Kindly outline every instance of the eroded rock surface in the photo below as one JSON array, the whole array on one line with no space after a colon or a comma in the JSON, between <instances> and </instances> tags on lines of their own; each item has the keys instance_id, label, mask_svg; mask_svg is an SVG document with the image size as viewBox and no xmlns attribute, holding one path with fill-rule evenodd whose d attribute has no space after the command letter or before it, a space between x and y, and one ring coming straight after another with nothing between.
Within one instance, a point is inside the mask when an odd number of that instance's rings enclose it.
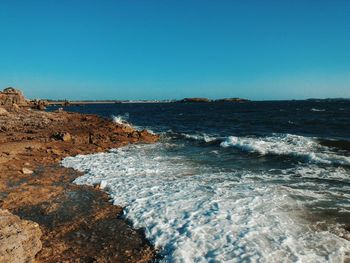
<instances>
[{"instance_id":1,"label":"eroded rock surface","mask_svg":"<svg viewBox=\"0 0 350 263\"><path fill-rule=\"evenodd\" d=\"M31 221L26 220L22 220L17 216L14 215L7 210L0 209L0 262L5 263L5 262L18 263L33 262L35 255L41 250L42 246L40 239L42 235L42 233L38 224Z\"/></svg>"},{"instance_id":2,"label":"eroded rock surface","mask_svg":"<svg viewBox=\"0 0 350 263\"><path fill-rule=\"evenodd\" d=\"M28 105L28 101L25 98L21 91L11 87L7 87L9 88L5 88L1 93L0 91L0 105L9 106L13 106L11 105L15 104L19 106L24 106Z\"/></svg>"}]
</instances>

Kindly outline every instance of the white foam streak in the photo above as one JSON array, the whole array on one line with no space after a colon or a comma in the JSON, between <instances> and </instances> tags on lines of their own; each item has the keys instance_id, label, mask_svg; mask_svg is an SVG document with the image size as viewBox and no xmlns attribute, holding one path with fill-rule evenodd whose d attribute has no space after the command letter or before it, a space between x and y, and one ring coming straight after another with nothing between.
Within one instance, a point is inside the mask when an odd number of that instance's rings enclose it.
<instances>
[{"instance_id":1,"label":"white foam streak","mask_svg":"<svg viewBox=\"0 0 350 263\"><path fill-rule=\"evenodd\" d=\"M312 108L311 111L318 112L323 112L327 110L323 109Z\"/></svg>"}]
</instances>

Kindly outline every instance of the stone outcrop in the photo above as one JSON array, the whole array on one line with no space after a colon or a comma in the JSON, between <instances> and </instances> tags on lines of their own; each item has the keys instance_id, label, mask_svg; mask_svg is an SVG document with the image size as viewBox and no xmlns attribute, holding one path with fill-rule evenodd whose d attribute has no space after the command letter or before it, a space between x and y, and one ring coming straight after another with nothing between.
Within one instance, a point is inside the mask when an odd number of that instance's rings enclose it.
<instances>
[{"instance_id":1,"label":"stone outcrop","mask_svg":"<svg viewBox=\"0 0 350 263\"><path fill-rule=\"evenodd\" d=\"M1 93L0 91L0 105L7 106L11 106L14 104L18 105L19 106L27 106L28 104L28 102L21 91L11 87L7 87L9 88L5 88Z\"/></svg>"},{"instance_id":2,"label":"stone outcrop","mask_svg":"<svg viewBox=\"0 0 350 263\"><path fill-rule=\"evenodd\" d=\"M31 107L39 110L45 110L48 105L49 107L49 105L48 101L44 100L40 100L36 99L35 100L31 100L30 103L31 103Z\"/></svg>"},{"instance_id":3,"label":"stone outcrop","mask_svg":"<svg viewBox=\"0 0 350 263\"><path fill-rule=\"evenodd\" d=\"M17 216L11 214L8 210L0 209L0 262L25 263L29 262L33 262L35 255L41 250L42 246L40 239L42 235L42 233L38 224L28 220L22 220Z\"/></svg>"}]
</instances>

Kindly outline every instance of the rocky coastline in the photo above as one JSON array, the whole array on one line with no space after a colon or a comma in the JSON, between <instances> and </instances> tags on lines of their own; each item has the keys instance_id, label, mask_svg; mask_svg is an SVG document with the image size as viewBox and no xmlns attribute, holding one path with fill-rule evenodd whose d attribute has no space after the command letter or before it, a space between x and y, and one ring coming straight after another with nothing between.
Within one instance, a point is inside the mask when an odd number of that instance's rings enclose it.
<instances>
[{"instance_id":1,"label":"rocky coastline","mask_svg":"<svg viewBox=\"0 0 350 263\"><path fill-rule=\"evenodd\" d=\"M111 204L106 193L102 192L99 187L79 186L71 182L82 173L60 166L60 161L68 156L101 152L131 143L154 143L159 137L146 131L138 131L127 125L119 124L97 116L66 112L62 110L54 112L48 112L32 109L41 104L32 105L21 97L19 102L11 89L6 91L12 95L0 94L0 262L150 262L156 257L155 249L145 239L142 232L134 229L121 217L123 208Z\"/></svg>"}]
</instances>

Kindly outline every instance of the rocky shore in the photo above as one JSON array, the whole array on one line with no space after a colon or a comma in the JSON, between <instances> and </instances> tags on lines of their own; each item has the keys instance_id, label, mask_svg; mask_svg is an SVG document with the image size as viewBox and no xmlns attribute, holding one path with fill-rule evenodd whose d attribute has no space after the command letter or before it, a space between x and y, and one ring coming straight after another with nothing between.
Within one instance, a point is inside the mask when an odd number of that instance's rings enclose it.
<instances>
[{"instance_id":1,"label":"rocky shore","mask_svg":"<svg viewBox=\"0 0 350 263\"><path fill-rule=\"evenodd\" d=\"M63 157L100 152L131 143L151 143L157 141L158 137L145 131L137 131L127 125L121 125L94 115L85 115L60 111L51 113L32 109L28 107L14 106L15 103L0 106L0 262L148 262L155 258L155 250L145 239L141 231L132 229L121 217L122 207L114 206L110 203L107 195L96 187L80 186L71 183L75 178L81 175L79 172L59 166Z\"/></svg>"}]
</instances>

